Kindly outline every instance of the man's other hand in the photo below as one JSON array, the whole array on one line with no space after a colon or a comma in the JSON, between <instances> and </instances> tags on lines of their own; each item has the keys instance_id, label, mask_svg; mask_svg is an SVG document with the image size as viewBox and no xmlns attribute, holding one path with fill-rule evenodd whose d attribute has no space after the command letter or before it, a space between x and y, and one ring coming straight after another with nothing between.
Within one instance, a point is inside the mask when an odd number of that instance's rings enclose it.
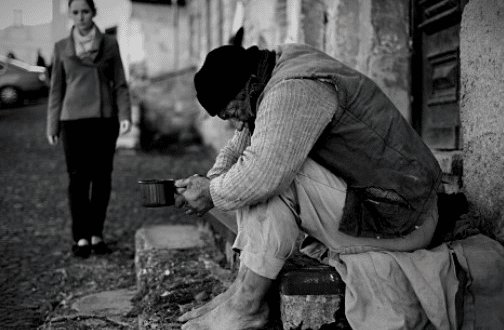
<instances>
[{"instance_id":1,"label":"man's other hand","mask_svg":"<svg viewBox=\"0 0 504 330\"><path fill-rule=\"evenodd\" d=\"M177 193L175 200L175 206L179 208L186 207L186 214L197 214L199 217L214 207L210 193L210 179L206 177L198 175L194 175L184 179L175 180L175 186Z\"/></svg>"}]
</instances>

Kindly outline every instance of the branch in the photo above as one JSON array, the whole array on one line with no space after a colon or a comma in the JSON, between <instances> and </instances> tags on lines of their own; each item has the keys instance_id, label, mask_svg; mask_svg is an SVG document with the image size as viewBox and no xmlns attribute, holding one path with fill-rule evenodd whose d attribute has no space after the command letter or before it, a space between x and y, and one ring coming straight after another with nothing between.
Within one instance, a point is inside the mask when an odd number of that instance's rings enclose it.
<instances>
[{"instance_id":1,"label":"branch","mask_svg":"<svg viewBox=\"0 0 504 330\"><path fill-rule=\"evenodd\" d=\"M131 325L130 324L123 322L117 321L104 316L95 315L81 314L77 314L75 315L59 316L54 318L49 321L49 323L55 323L74 320L75 320L98 319L112 324L115 325L123 327L128 327Z\"/></svg>"}]
</instances>

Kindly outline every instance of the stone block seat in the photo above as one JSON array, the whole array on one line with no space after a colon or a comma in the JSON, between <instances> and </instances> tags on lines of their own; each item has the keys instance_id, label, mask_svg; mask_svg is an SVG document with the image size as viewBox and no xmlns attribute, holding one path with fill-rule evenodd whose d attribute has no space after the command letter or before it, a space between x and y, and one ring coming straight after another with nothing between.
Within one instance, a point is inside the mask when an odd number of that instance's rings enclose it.
<instances>
[{"instance_id":1,"label":"stone block seat","mask_svg":"<svg viewBox=\"0 0 504 330\"><path fill-rule=\"evenodd\" d=\"M280 297L280 314L284 330L295 329L310 329L317 330L330 324L346 322L344 316L343 299L346 286L334 268L297 253L286 262L279 276L277 283ZM227 260L231 267L237 267L236 255L231 248L237 233L237 227L234 213L220 211L213 209L204 216L204 220L208 223L215 236L217 244L226 255Z\"/></svg>"}]
</instances>

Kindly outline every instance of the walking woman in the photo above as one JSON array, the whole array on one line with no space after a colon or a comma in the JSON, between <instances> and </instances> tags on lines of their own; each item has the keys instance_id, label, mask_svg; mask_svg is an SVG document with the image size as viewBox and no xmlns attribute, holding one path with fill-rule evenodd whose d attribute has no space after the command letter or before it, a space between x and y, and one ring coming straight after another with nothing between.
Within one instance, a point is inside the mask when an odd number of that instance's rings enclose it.
<instances>
[{"instance_id":1,"label":"walking woman","mask_svg":"<svg viewBox=\"0 0 504 330\"><path fill-rule=\"evenodd\" d=\"M131 113L130 96L116 39L101 32L93 21L97 11L93 0L68 0L69 15L74 24L68 37L57 42L54 48L47 121L47 137L50 144L55 146L60 138L63 145L69 179L68 194L72 225L73 244L72 251L75 256L86 258L91 252L104 255L108 250L103 238L103 229L112 186L113 159L118 135L128 132L131 126Z\"/></svg>"}]
</instances>

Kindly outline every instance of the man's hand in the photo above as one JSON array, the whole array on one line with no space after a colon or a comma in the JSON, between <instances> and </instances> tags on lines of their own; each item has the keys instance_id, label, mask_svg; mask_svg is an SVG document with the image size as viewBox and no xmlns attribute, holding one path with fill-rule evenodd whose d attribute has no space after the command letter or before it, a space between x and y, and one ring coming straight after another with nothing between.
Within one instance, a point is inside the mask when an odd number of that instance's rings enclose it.
<instances>
[{"instance_id":1,"label":"man's hand","mask_svg":"<svg viewBox=\"0 0 504 330\"><path fill-rule=\"evenodd\" d=\"M175 180L175 186L177 191L177 195L175 199L175 206L179 208L186 207L186 214L197 214L199 217L214 207L210 193L210 179L203 176L195 175L184 179Z\"/></svg>"}]
</instances>

